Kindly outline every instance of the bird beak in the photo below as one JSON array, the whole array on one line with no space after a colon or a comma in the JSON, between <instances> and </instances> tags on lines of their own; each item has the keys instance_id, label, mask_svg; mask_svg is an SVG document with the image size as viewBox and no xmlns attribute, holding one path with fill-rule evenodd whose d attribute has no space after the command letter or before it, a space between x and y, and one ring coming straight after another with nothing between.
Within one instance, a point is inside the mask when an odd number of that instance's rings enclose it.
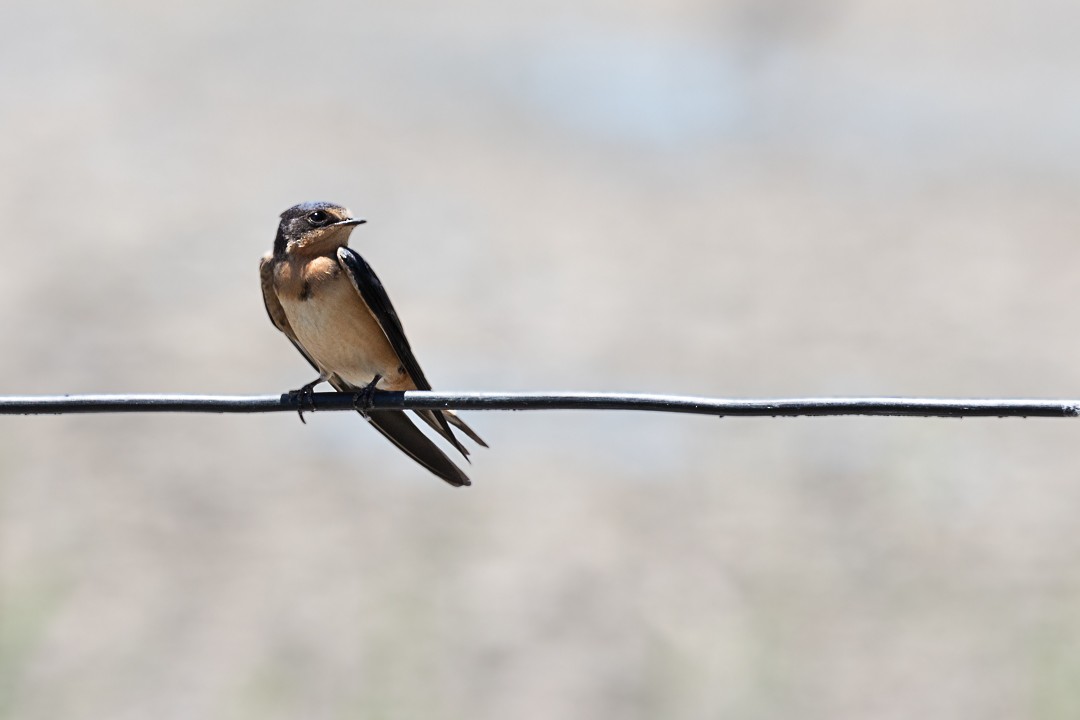
<instances>
[{"instance_id":1,"label":"bird beak","mask_svg":"<svg viewBox=\"0 0 1080 720\"><path fill-rule=\"evenodd\" d=\"M337 222L332 225L336 227L347 226L353 226L362 224L366 223L366 219L360 218L354 218Z\"/></svg>"}]
</instances>

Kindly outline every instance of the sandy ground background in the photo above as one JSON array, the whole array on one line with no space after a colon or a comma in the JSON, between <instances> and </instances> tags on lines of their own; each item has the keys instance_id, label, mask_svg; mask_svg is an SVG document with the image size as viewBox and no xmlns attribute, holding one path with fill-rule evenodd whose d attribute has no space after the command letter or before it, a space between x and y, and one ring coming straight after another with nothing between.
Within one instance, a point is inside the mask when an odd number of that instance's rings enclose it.
<instances>
[{"instance_id":1,"label":"sandy ground background","mask_svg":"<svg viewBox=\"0 0 1080 720\"><path fill-rule=\"evenodd\" d=\"M309 368L264 317L255 268L285 207L305 199L337 200L370 219L353 240L387 284L428 376L439 389L648 391L736 396L855 394L1080 397L1080 305L1076 301L1080 221L1080 4L1070 1L665 1L304 3L226 1L174 3L57 1L0 5L0 393L123 392L277 393L309 380ZM262 718L1075 718L1080 712L1079 424L1056 420L724 419L634 413L471 413L468 418L493 447L475 454L474 488L456 492L423 472L352 414L237 416L79 416L0 419L0 718Z\"/></svg>"}]
</instances>

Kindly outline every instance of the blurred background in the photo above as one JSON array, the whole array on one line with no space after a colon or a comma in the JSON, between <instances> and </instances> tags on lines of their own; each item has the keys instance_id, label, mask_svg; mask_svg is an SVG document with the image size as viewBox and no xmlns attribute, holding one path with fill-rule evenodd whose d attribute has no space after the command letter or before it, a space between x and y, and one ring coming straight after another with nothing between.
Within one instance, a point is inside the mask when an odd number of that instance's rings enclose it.
<instances>
[{"instance_id":1,"label":"blurred background","mask_svg":"<svg viewBox=\"0 0 1080 720\"><path fill-rule=\"evenodd\" d=\"M18 1L0 5L0 248L0 393L152 392L271 393L299 387L312 372L265 316L256 273L283 209L302 200L331 199L370 219L352 238L386 283L429 379L444 390L611 390L751 397L793 395L1080 396L1080 309L1075 301L1080 225L1080 5L1074 2L699 0L343 3ZM247 415L0 417L0 718L1075 718L1080 710L1080 551L1077 423L1050 420L718 419L648 413L468 413L492 449L474 453L473 488L455 491L412 463L352 413Z\"/></svg>"}]
</instances>

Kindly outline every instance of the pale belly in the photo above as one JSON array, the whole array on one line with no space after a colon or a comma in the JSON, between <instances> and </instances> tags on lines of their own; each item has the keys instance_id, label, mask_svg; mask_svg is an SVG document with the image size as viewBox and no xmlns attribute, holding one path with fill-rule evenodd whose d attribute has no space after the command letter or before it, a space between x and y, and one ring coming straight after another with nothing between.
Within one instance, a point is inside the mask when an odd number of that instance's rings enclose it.
<instances>
[{"instance_id":1,"label":"pale belly","mask_svg":"<svg viewBox=\"0 0 1080 720\"><path fill-rule=\"evenodd\" d=\"M405 389L411 384L401 368L399 360L375 319L359 299L355 290L348 281L332 281L319 284L306 301L282 299L282 305L297 340L324 373L337 375L350 384L359 387L366 385L377 375L383 376L378 387L389 389Z\"/></svg>"}]
</instances>

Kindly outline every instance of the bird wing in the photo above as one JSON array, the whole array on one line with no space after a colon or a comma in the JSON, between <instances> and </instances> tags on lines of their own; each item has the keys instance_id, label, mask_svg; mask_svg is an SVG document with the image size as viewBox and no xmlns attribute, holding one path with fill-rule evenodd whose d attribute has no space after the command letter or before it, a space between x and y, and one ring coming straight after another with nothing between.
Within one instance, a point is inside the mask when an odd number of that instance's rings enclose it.
<instances>
[{"instance_id":1,"label":"bird wing","mask_svg":"<svg viewBox=\"0 0 1080 720\"><path fill-rule=\"evenodd\" d=\"M372 313L418 390L432 390L417 360L405 335L399 318L381 282L367 262L357 252L346 246L337 249L337 256L339 263L352 284Z\"/></svg>"},{"instance_id":2,"label":"bird wing","mask_svg":"<svg viewBox=\"0 0 1080 720\"><path fill-rule=\"evenodd\" d=\"M358 253L346 245L337 250L338 261L355 289L368 307L418 390L431 390L431 386L424 375L406 337L400 320L381 282L371 267ZM460 429L481 446L487 447L485 442L455 414L449 411L417 411L420 417L450 442L467 458L469 453L456 437L450 428L451 424Z\"/></svg>"},{"instance_id":3,"label":"bird wing","mask_svg":"<svg viewBox=\"0 0 1080 720\"><path fill-rule=\"evenodd\" d=\"M298 340L290 325L284 309L279 300L273 286L273 259L272 254L268 253L260 260L260 273L261 287L265 306L267 313L275 327L284 334L302 355L319 373L324 374L313 359L303 347Z\"/></svg>"},{"instance_id":4,"label":"bird wing","mask_svg":"<svg viewBox=\"0 0 1080 720\"><path fill-rule=\"evenodd\" d=\"M459 468L425 435L421 432L404 411L396 410L381 410L368 413L364 416L377 430L404 452L437 476L456 487L472 485L465 473Z\"/></svg>"}]
</instances>

